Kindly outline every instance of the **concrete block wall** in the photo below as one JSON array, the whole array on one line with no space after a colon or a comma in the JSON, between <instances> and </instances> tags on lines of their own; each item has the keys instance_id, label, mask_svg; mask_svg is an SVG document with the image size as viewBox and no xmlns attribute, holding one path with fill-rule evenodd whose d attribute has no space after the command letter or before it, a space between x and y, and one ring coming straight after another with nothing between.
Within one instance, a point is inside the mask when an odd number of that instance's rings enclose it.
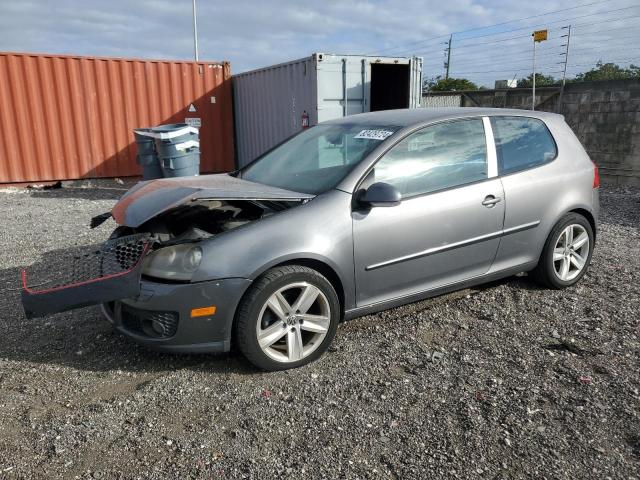
<instances>
[{"instance_id":1,"label":"concrete block wall","mask_svg":"<svg viewBox=\"0 0 640 480\"><path fill-rule=\"evenodd\" d=\"M560 87L543 87L536 90L536 109L563 114L591 157L599 165L603 182L618 184L628 184L640 186L640 80L618 80L596 82L570 83L566 85L562 98L562 105L559 107ZM455 92L461 96L461 106L467 106L531 109L531 89L516 89ZM433 97L441 94L433 92L428 95ZM453 92L441 92L450 96Z\"/></svg>"},{"instance_id":2,"label":"concrete block wall","mask_svg":"<svg viewBox=\"0 0 640 480\"><path fill-rule=\"evenodd\" d=\"M592 159L599 165L603 179L609 183L640 185L640 80L626 80L624 81L609 81L567 85L563 96L561 112L581 141Z\"/></svg>"}]
</instances>

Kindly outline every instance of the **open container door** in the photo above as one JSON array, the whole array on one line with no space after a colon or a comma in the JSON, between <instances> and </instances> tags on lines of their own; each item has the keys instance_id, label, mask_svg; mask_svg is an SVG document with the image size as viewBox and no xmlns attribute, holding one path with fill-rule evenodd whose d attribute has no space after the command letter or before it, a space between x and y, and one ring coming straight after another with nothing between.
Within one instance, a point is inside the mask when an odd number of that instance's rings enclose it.
<instances>
[{"instance_id":1,"label":"open container door","mask_svg":"<svg viewBox=\"0 0 640 480\"><path fill-rule=\"evenodd\" d=\"M375 111L410 108L416 108L420 106L421 98L422 68L422 59L418 57L412 57L408 59L380 59L370 62L370 111Z\"/></svg>"},{"instance_id":2,"label":"open container door","mask_svg":"<svg viewBox=\"0 0 640 480\"><path fill-rule=\"evenodd\" d=\"M367 64L365 59L361 57L332 55L319 53L314 55L316 61L317 81L317 99L318 123L350 115L366 112L367 84Z\"/></svg>"},{"instance_id":3,"label":"open container door","mask_svg":"<svg viewBox=\"0 0 640 480\"><path fill-rule=\"evenodd\" d=\"M140 292L140 281L143 259L150 246L149 234L137 234L125 236L110 240L100 245L91 245L74 248L61 252L48 252L40 262L22 270L22 301L26 317L33 318L77 308L125 298L136 297Z\"/></svg>"},{"instance_id":4,"label":"open container door","mask_svg":"<svg viewBox=\"0 0 640 480\"><path fill-rule=\"evenodd\" d=\"M381 62L377 63L371 63L370 111L377 111L409 108L410 69L410 65L405 63L392 63Z\"/></svg>"},{"instance_id":5,"label":"open container door","mask_svg":"<svg viewBox=\"0 0 640 480\"><path fill-rule=\"evenodd\" d=\"M418 108L421 106L422 94L422 57L412 57L410 63L409 96L410 94L409 103L409 108Z\"/></svg>"}]
</instances>

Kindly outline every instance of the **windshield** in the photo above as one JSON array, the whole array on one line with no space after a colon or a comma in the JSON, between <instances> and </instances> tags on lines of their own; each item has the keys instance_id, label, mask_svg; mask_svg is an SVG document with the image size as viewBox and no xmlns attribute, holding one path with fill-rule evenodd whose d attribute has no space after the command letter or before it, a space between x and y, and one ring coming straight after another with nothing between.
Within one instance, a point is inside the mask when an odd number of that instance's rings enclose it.
<instances>
[{"instance_id":1,"label":"windshield","mask_svg":"<svg viewBox=\"0 0 640 480\"><path fill-rule=\"evenodd\" d=\"M383 141L397 131L400 127L390 126L366 126L354 124L321 124L308 129L288 140L243 169L240 174L241 178L251 181L294 191L312 194L319 194L334 187L362 160Z\"/></svg>"}]
</instances>

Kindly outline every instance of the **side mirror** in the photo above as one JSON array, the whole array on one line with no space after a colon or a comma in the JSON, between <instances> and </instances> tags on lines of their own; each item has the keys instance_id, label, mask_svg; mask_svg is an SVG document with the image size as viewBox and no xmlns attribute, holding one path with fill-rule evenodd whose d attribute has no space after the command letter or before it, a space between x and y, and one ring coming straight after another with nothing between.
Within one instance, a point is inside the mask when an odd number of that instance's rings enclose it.
<instances>
[{"instance_id":1,"label":"side mirror","mask_svg":"<svg viewBox=\"0 0 640 480\"><path fill-rule=\"evenodd\" d=\"M382 182L378 182L373 184L367 189L360 194L358 200L361 204L372 207L387 207L399 205L401 201L401 193L393 186L387 183Z\"/></svg>"}]
</instances>

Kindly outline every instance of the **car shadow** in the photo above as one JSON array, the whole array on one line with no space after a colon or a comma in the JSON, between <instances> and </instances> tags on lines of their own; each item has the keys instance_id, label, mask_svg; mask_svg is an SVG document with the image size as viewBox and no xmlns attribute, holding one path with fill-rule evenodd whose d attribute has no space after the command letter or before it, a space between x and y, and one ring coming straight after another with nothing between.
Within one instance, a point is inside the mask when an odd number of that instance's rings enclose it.
<instances>
[{"instance_id":1,"label":"car shadow","mask_svg":"<svg viewBox=\"0 0 640 480\"><path fill-rule=\"evenodd\" d=\"M29 189L29 196L36 198L54 199L55 198L63 199L67 198L92 201L93 200L119 200L129 188L123 187L107 187L93 188L85 187L73 188L65 187L54 189Z\"/></svg>"},{"instance_id":2,"label":"car shadow","mask_svg":"<svg viewBox=\"0 0 640 480\"><path fill-rule=\"evenodd\" d=\"M21 302L21 266L0 270L0 326L2 333L0 337L0 358L12 361L30 362L36 364L54 364L75 369L95 372L116 371L143 373L165 372L185 369L225 374L255 374L259 372L239 354L234 352L222 354L171 354L155 352L134 343L113 329L102 315L99 306L93 306L33 319L26 319Z\"/></svg>"},{"instance_id":3,"label":"car shadow","mask_svg":"<svg viewBox=\"0 0 640 480\"><path fill-rule=\"evenodd\" d=\"M534 281L525 273L521 273L485 283L473 287L472 290L477 291L482 291L496 288L496 287L508 284L523 290L534 291L546 290L546 288L538 284Z\"/></svg>"},{"instance_id":4,"label":"car shadow","mask_svg":"<svg viewBox=\"0 0 640 480\"><path fill-rule=\"evenodd\" d=\"M45 364L56 364L77 369L97 372L118 370L128 372L152 373L185 369L210 372L244 374L257 374L257 370L239 354L234 352L222 354L173 354L156 352L136 344L114 330L103 316L98 305L55 314L40 318L27 319L22 308L21 299L21 266L0 270L0 326L2 333L0 337L0 357L11 360ZM525 276L512 276L471 288L470 291L481 291L509 283L525 290L537 290L541 288ZM68 255L77 255L90 246L80 246L47 252L35 263L28 267L30 273L46 270L48 259L52 257L58 259ZM444 300L458 296L463 292L439 296ZM419 308L423 302L429 302L434 299L414 303L413 308Z\"/></svg>"}]
</instances>

